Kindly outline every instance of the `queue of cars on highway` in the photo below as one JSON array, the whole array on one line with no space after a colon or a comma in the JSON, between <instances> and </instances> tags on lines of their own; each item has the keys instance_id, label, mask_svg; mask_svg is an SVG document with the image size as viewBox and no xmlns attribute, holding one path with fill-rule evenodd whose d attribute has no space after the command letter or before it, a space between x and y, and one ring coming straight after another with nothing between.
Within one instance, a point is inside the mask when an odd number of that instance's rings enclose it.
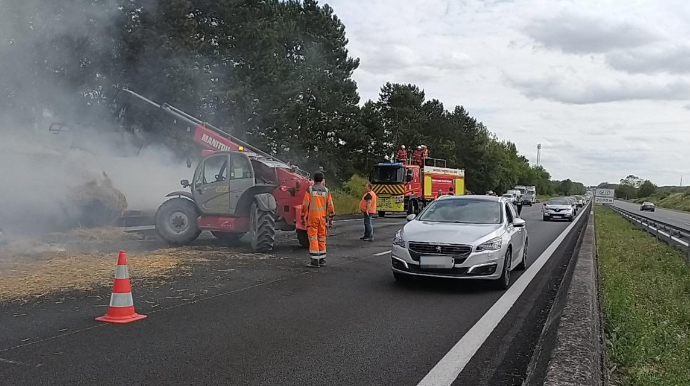
<instances>
[{"instance_id":1,"label":"queue of cars on highway","mask_svg":"<svg viewBox=\"0 0 690 386\"><path fill-rule=\"evenodd\" d=\"M584 206L590 198L579 195L572 196L554 197L543 204L542 209L542 215L543 221L562 220L573 221L577 215L580 208L584 207Z\"/></svg>"}]
</instances>

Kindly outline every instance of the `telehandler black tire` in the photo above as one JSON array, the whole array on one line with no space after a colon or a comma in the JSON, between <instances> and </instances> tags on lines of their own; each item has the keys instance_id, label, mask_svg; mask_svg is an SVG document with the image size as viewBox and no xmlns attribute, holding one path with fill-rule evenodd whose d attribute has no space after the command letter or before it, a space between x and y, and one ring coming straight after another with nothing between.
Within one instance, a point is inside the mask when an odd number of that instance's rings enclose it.
<instances>
[{"instance_id":1,"label":"telehandler black tire","mask_svg":"<svg viewBox=\"0 0 690 386\"><path fill-rule=\"evenodd\" d=\"M187 244L197 239L201 232L198 226L197 220L199 216L196 206L192 201L184 198L177 197L165 201L158 209L155 216L155 228L158 235L164 240L172 244Z\"/></svg>"},{"instance_id":2,"label":"telehandler black tire","mask_svg":"<svg viewBox=\"0 0 690 386\"><path fill-rule=\"evenodd\" d=\"M256 202L253 202L250 211L250 227L249 231L252 250L255 252L267 252L272 250L274 246L276 233L275 226L275 211L264 211L260 210Z\"/></svg>"}]
</instances>

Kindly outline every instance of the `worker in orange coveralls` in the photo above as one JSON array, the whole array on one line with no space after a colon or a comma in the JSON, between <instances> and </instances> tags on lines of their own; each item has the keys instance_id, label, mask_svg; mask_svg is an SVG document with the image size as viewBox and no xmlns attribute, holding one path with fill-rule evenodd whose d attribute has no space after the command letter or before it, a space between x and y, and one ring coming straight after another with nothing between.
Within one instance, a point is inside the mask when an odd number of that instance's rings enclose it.
<instances>
[{"instance_id":1,"label":"worker in orange coveralls","mask_svg":"<svg viewBox=\"0 0 690 386\"><path fill-rule=\"evenodd\" d=\"M398 149L397 155L397 159L398 161L404 163L402 164L407 164L407 151L404 145L403 144L399 150Z\"/></svg>"},{"instance_id":2,"label":"worker in orange coveralls","mask_svg":"<svg viewBox=\"0 0 690 386\"><path fill-rule=\"evenodd\" d=\"M314 185L309 187L305 193L302 206L302 223L307 229L307 233L309 241L309 246L310 262L307 266L317 268L326 264L326 250L327 230L332 224L335 212L332 197L329 191L323 184L324 176L322 172L316 172L314 175Z\"/></svg>"}]
</instances>

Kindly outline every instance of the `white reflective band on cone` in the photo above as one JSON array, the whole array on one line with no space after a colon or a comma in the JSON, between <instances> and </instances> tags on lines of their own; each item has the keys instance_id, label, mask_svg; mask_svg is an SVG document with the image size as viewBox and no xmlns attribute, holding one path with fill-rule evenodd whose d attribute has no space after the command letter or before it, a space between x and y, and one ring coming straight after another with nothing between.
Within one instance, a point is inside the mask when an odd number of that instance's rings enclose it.
<instances>
[{"instance_id":1,"label":"white reflective band on cone","mask_svg":"<svg viewBox=\"0 0 690 386\"><path fill-rule=\"evenodd\" d=\"M125 265L117 265L116 269L115 278L118 279L125 279L129 278L128 271L128 267Z\"/></svg>"},{"instance_id":2,"label":"white reflective band on cone","mask_svg":"<svg viewBox=\"0 0 690 386\"><path fill-rule=\"evenodd\" d=\"M126 307L133 306L133 299L131 293L111 293L110 307Z\"/></svg>"}]
</instances>

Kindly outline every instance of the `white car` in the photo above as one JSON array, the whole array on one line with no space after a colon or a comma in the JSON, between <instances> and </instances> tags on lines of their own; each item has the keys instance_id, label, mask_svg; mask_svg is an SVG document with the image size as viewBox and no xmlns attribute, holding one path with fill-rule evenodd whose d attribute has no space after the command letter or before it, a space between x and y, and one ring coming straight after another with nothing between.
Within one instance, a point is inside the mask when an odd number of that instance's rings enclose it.
<instances>
[{"instance_id":1,"label":"white car","mask_svg":"<svg viewBox=\"0 0 690 386\"><path fill-rule=\"evenodd\" d=\"M502 197L510 201L511 201L511 203L515 204L517 199L515 195L510 193L506 193L501 196Z\"/></svg>"},{"instance_id":2,"label":"white car","mask_svg":"<svg viewBox=\"0 0 690 386\"><path fill-rule=\"evenodd\" d=\"M572 199L565 197L550 198L545 204L544 202L542 209L543 221L548 221L554 219L564 219L572 222L576 216L576 205L573 205Z\"/></svg>"},{"instance_id":3,"label":"white car","mask_svg":"<svg viewBox=\"0 0 690 386\"><path fill-rule=\"evenodd\" d=\"M492 280L498 288L507 289L510 283L510 274L513 269L525 269L528 265L528 235L525 221L520 218L511 202L503 197L476 195L464 196L444 196L432 202L418 216L408 215L408 222L395 236L392 249L392 269L395 279L401 281L417 277L430 277L456 279L475 279Z\"/></svg>"}]
</instances>

